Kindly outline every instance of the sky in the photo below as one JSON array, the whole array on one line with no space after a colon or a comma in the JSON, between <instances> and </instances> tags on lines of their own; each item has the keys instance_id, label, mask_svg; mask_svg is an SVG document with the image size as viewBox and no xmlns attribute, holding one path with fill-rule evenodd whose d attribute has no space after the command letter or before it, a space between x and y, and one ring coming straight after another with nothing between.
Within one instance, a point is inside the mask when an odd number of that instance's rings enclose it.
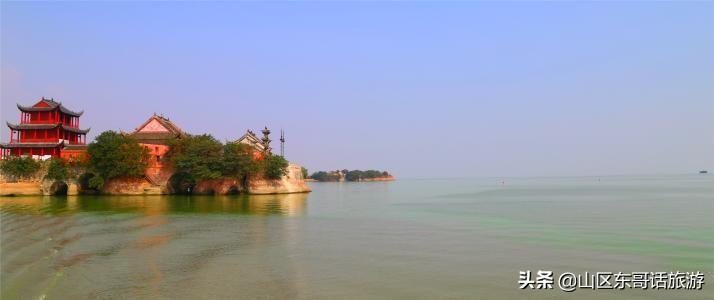
<instances>
[{"instance_id":1,"label":"sky","mask_svg":"<svg viewBox=\"0 0 714 300\"><path fill-rule=\"evenodd\" d=\"M89 139L106 130L132 131L155 112L169 118L190 134L210 133L222 141L236 140L248 129L286 130L286 158L313 171L341 169L384 169L402 178L544 176L693 173L704 168L714 172L714 2L239 2L1 2L0 7L1 122L19 122L16 104L31 105L42 97L52 97L73 110L84 110L81 126L91 128ZM6 143L10 134L7 128L0 138Z\"/></svg>"}]
</instances>

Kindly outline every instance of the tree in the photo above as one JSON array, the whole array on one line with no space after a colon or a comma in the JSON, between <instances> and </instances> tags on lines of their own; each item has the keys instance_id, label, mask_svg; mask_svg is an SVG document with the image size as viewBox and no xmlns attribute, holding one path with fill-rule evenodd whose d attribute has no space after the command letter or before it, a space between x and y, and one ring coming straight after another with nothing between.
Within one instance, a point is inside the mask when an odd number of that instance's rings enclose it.
<instances>
[{"instance_id":1,"label":"tree","mask_svg":"<svg viewBox=\"0 0 714 300\"><path fill-rule=\"evenodd\" d=\"M305 178L303 179L308 178L308 169L304 168L306 167L301 167L301 169L302 177Z\"/></svg>"},{"instance_id":2,"label":"tree","mask_svg":"<svg viewBox=\"0 0 714 300\"><path fill-rule=\"evenodd\" d=\"M41 167L40 163L30 157L18 157L14 156L7 159L3 160L0 166L0 170L4 174L8 175L17 179L26 179L31 177L37 173Z\"/></svg>"},{"instance_id":3,"label":"tree","mask_svg":"<svg viewBox=\"0 0 714 300\"><path fill-rule=\"evenodd\" d=\"M129 136L112 131L105 131L98 136L88 147L87 152L89 157L88 166L101 180L92 178L89 185L95 188L101 188L104 182L110 179L118 177L139 177L143 176L148 163L149 156L148 151Z\"/></svg>"},{"instance_id":4,"label":"tree","mask_svg":"<svg viewBox=\"0 0 714 300\"><path fill-rule=\"evenodd\" d=\"M319 171L314 173L309 177L311 178L321 182L328 181L338 181L339 179L339 175L335 172L331 172Z\"/></svg>"},{"instance_id":5,"label":"tree","mask_svg":"<svg viewBox=\"0 0 714 300\"><path fill-rule=\"evenodd\" d=\"M169 160L177 172L186 172L193 180L216 179L221 178L224 170L223 159L223 144L207 133L202 135L192 135L174 141L166 155Z\"/></svg>"},{"instance_id":6,"label":"tree","mask_svg":"<svg viewBox=\"0 0 714 300\"><path fill-rule=\"evenodd\" d=\"M353 171L348 171L345 177L345 180L348 181L357 181L365 177L364 172L359 170L351 170Z\"/></svg>"},{"instance_id":7,"label":"tree","mask_svg":"<svg viewBox=\"0 0 714 300\"><path fill-rule=\"evenodd\" d=\"M267 155L263 161L264 167L265 165L264 174L268 179L279 179L283 176L287 174L287 168L289 164L287 160L283 156L275 155Z\"/></svg>"},{"instance_id":8,"label":"tree","mask_svg":"<svg viewBox=\"0 0 714 300\"><path fill-rule=\"evenodd\" d=\"M68 178L69 174L68 165L63 159L55 158L50 161L48 166L46 178L54 180L64 180Z\"/></svg>"},{"instance_id":9,"label":"tree","mask_svg":"<svg viewBox=\"0 0 714 300\"><path fill-rule=\"evenodd\" d=\"M222 174L227 177L232 177L237 179L241 179L248 175L257 171L257 166L253 159L253 153L254 149L248 145L240 143L229 143L224 146L223 157L223 165Z\"/></svg>"}]
</instances>

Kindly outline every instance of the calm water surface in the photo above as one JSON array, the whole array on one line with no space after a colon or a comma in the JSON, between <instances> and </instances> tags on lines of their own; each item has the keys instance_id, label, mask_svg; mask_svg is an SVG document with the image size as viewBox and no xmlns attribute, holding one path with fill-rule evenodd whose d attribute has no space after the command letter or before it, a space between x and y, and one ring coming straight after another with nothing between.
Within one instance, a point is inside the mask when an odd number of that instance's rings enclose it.
<instances>
[{"instance_id":1,"label":"calm water surface","mask_svg":"<svg viewBox=\"0 0 714 300\"><path fill-rule=\"evenodd\" d=\"M377 298L584 299L599 297L610 299L714 299L714 176L702 175L646 177L602 177L506 179L503 186L500 179L405 180L385 183L312 183L312 194L257 196L200 196L30 197L0 198L1 227L1 299L132 299L290 298L313 299ZM574 292L518 290L518 270L584 271L704 271L707 282L703 291L579 291Z\"/></svg>"}]
</instances>

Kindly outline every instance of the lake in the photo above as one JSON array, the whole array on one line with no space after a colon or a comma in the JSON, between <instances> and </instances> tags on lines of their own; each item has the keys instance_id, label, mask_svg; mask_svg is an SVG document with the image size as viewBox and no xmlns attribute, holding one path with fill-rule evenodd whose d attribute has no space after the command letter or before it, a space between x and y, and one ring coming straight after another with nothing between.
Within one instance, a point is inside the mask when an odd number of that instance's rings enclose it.
<instances>
[{"instance_id":1,"label":"lake","mask_svg":"<svg viewBox=\"0 0 714 300\"><path fill-rule=\"evenodd\" d=\"M117 196L21 197L0 198L1 228L0 260L2 299L207 299L219 298L304 299L382 299L386 298L451 299L714 299L714 176L698 175L536 178L424 179L361 183L311 183L312 194L249 196ZM568 293L555 288L549 290L519 289L519 271L553 270L556 274L571 272L703 271L706 275L704 290L578 290Z\"/></svg>"}]
</instances>

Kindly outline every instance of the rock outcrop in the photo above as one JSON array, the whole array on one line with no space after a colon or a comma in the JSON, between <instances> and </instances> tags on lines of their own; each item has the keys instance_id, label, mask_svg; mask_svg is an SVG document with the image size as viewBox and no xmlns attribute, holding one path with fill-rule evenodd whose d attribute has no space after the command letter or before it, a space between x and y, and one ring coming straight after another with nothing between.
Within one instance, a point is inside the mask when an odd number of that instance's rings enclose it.
<instances>
[{"instance_id":1,"label":"rock outcrop","mask_svg":"<svg viewBox=\"0 0 714 300\"><path fill-rule=\"evenodd\" d=\"M267 179L260 176L256 176L252 177L247 180L247 192L250 194L270 194L293 193L297 193L310 192L311 190L306 184L302 174L301 167L295 164L290 164L287 169L287 174L280 179Z\"/></svg>"},{"instance_id":2,"label":"rock outcrop","mask_svg":"<svg viewBox=\"0 0 714 300\"><path fill-rule=\"evenodd\" d=\"M224 179L206 180L198 182L194 188L193 193L196 194L218 194L216 195L235 194L245 192L245 189L240 181L236 179L228 178L222 178Z\"/></svg>"},{"instance_id":3,"label":"rock outcrop","mask_svg":"<svg viewBox=\"0 0 714 300\"><path fill-rule=\"evenodd\" d=\"M154 185L144 178L116 178L107 181L102 188L101 192L105 194L120 195L154 195L165 194L165 189L159 186Z\"/></svg>"}]
</instances>

